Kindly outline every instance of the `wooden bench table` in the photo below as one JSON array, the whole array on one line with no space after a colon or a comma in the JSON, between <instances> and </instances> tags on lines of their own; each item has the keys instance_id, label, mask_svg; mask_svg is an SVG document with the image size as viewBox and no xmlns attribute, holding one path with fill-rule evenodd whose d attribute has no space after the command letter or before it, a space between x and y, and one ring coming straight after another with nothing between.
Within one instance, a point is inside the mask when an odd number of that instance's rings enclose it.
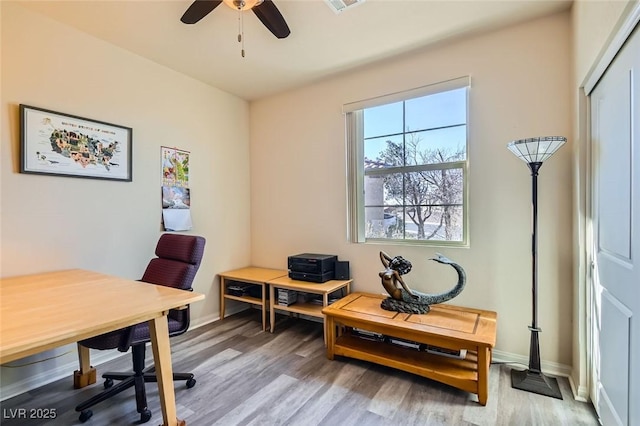
<instances>
[{"instance_id":1,"label":"wooden bench table","mask_svg":"<svg viewBox=\"0 0 640 426\"><path fill-rule=\"evenodd\" d=\"M487 311L444 304L432 305L429 313L420 315L401 313L384 310L379 306L385 296L365 293L352 293L324 309L327 338L327 358L332 359L337 355L359 359L402 370L438 381L478 395L480 405L486 405L488 394L488 377L492 351L496 338L496 312ZM467 350L466 358L458 359L429 353L423 350L398 346L384 341L376 341L357 337L347 329L353 328L413 342L454 350Z\"/></svg>"}]
</instances>

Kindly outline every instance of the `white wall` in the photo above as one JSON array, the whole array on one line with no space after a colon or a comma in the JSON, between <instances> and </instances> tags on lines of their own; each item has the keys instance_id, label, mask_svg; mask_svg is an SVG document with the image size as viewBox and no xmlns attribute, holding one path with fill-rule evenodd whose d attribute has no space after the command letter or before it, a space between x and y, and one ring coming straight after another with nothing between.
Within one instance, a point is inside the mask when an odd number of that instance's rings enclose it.
<instances>
[{"instance_id":1,"label":"white wall","mask_svg":"<svg viewBox=\"0 0 640 426\"><path fill-rule=\"evenodd\" d=\"M506 144L513 139L543 135L566 135L570 142L542 167L539 180L539 245L541 352L544 361L567 366L571 364L572 309L571 178L572 105L570 95L571 56L569 12L565 12L491 33L476 36L407 55L296 90L251 103L251 252L254 265L285 268L287 255L303 252L331 253L350 261L355 291L383 292L377 273L382 269L378 254L380 250L412 260L414 268L405 278L411 287L424 292L435 292L451 287L456 281L454 270L427 260L439 251L460 263L469 276L466 288L452 303L498 311L497 350L528 357L531 315L530 223L531 178L527 166L506 150ZM462 76L471 74L470 109L470 249L348 243L346 237L346 216L345 131L342 104Z\"/></svg>"},{"instance_id":2,"label":"white wall","mask_svg":"<svg viewBox=\"0 0 640 426\"><path fill-rule=\"evenodd\" d=\"M249 136L249 107L246 101L211 87L9 2L2 2L1 147L1 273L2 277L67 268L84 268L135 279L140 277L153 254L161 229L161 174L160 145L176 147L191 151L190 182L194 229L188 233L203 235L207 240L204 259L194 284L195 291L206 293L206 300L192 305L193 324L216 319L220 313L216 273L248 264L250 259ZM19 124L18 107L20 103L133 127L133 179L132 183L19 174ZM75 363L75 346L53 350L53 355L66 354L57 359L21 368L1 367L3 398L40 374L40 380L51 380L43 374L59 367L70 377L69 363ZM10 364L23 364L52 356L51 351ZM87 309L101 300L86 300Z\"/></svg>"}]
</instances>

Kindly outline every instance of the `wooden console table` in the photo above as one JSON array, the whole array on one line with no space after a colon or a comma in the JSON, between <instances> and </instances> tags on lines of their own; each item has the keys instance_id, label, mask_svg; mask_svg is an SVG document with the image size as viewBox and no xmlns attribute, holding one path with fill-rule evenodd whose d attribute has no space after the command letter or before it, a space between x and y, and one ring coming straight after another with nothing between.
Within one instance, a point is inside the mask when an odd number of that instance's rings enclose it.
<instances>
[{"instance_id":1,"label":"wooden console table","mask_svg":"<svg viewBox=\"0 0 640 426\"><path fill-rule=\"evenodd\" d=\"M478 395L479 404L486 405L488 395L488 378L492 349L495 345L497 314L493 312L444 304L432 305L429 313L421 315L400 313L384 310L379 305L385 296L363 293L352 293L324 309L327 339L327 358L332 359L337 355L359 359L399 369L435 380ZM354 328L409 341L454 350L467 350L466 358L458 359L428 353L422 350L397 346L383 341L375 341L359 338L343 327Z\"/></svg>"},{"instance_id":2,"label":"wooden console table","mask_svg":"<svg viewBox=\"0 0 640 426\"><path fill-rule=\"evenodd\" d=\"M275 278L287 275L287 270L281 270L271 269L256 267L248 267L225 272L219 274L220 278L220 319L224 319L225 313L225 299L238 301L260 306L262 311L262 328L265 332L267 328L266 318L267 320L267 312L269 308L269 303L266 299L267 291L266 286L266 282ZM261 298L245 295L238 296L227 293L228 287L228 281L233 281L261 286Z\"/></svg>"}]
</instances>

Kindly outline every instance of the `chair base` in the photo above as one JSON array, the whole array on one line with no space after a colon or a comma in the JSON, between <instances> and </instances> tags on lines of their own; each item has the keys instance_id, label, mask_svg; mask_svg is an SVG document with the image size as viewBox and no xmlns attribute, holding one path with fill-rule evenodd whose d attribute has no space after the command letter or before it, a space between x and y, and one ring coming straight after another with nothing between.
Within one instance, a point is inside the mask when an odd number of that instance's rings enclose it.
<instances>
[{"instance_id":1,"label":"chair base","mask_svg":"<svg viewBox=\"0 0 640 426\"><path fill-rule=\"evenodd\" d=\"M105 379L104 385L105 390L75 407L75 411L80 412L79 420L84 423L94 414L89 408L118 394L131 387L135 387L137 412L141 415L139 423L144 423L150 420L151 416L151 412L147 406L145 382L157 382L157 378L154 366L143 370L145 357L145 344L132 345L132 353L134 373L107 372L101 376ZM187 388L192 388L196 383L193 373L173 373L173 381L182 380L186 381ZM113 380L121 381L114 386Z\"/></svg>"},{"instance_id":2,"label":"chair base","mask_svg":"<svg viewBox=\"0 0 640 426\"><path fill-rule=\"evenodd\" d=\"M110 388L111 386L106 386L106 380L132 381L134 377L131 373L113 372L108 372L101 375L105 380L105 388ZM195 384L196 381L193 373L173 373L173 381L187 381L187 388L192 388ZM157 378L154 367L151 367L143 372L142 376L145 383L150 382L157 382ZM134 384L130 384L128 387Z\"/></svg>"}]
</instances>

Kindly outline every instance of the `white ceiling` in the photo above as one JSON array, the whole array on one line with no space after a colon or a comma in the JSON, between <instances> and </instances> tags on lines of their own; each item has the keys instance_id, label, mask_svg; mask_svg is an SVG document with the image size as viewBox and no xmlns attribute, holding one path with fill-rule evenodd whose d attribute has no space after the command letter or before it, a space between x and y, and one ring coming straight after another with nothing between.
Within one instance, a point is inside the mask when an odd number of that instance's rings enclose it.
<instances>
[{"instance_id":1,"label":"white ceiling","mask_svg":"<svg viewBox=\"0 0 640 426\"><path fill-rule=\"evenodd\" d=\"M337 15L323 0L273 0L291 29L291 35L284 39L276 39L249 10L244 14L245 58L241 57L238 40L238 12L222 4L195 25L182 24L180 18L192 0L174 1L131 0L127 1L44 1L22 0L23 5L94 36L213 86L248 100L253 100L315 81L334 74L428 46L450 38L504 26L569 8L572 0L368 0Z\"/></svg>"}]
</instances>

